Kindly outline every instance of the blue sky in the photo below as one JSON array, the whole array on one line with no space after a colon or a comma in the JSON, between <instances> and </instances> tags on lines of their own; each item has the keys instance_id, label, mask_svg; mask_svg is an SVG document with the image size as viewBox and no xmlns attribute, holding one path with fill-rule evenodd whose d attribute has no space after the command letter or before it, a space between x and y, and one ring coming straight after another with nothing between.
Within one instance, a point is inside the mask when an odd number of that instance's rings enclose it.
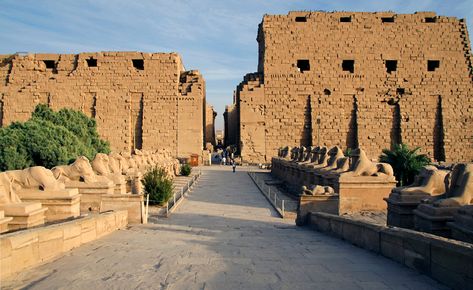
<instances>
[{"instance_id":1,"label":"blue sky","mask_svg":"<svg viewBox=\"0 0 473 290\"><path fill-rule=\"evenodd\" d=\"M202 72L207 83L207 100L218 111L217 128L223 128L223 119L222 114L226 105L231 103L233 91L244 75L257 70L257 44L256 40L257 28L264 14L285 14L290 10L361 11L392 11L400 13L412 13L416 11L434 11L441 15L466 18L471 33L473 25L473 0L311 0L294 0L290 1L274 0L152 0L56 0L0 0L0 54L22 51L31 52L71 53L90 51L109 51L114 50L156 52L177 52L182 56L186 69L197 69Z\"/></svg>"}]
</instances>

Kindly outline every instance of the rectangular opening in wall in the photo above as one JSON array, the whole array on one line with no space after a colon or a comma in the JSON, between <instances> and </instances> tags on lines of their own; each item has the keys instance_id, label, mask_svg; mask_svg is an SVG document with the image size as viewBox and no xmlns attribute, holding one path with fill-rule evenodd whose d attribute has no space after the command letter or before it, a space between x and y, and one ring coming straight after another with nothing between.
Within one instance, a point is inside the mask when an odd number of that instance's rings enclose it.
<instances>
[{"instance_id":1,"label":"rectangular opening in wall","mask_svg":"<svg viewBox=\"0 0 473 290\"><path fill-rule=\"evenodd\" d=\"M440 65L440 61L438 60L428 60L427 65L427 70L431 72L435 71Z\"/></svg>"},{"instance_id":2,"label":"rectangular opening in wall","mask_svg":"<svg viewBox=\"0 0 473 290\"><path fill-rule=\"evenodd\" d=\"M425 23L435 23L437 22L437 18L435 17L425 17Z\"/></svg>"},{"instance_id":3,"label":"rectangular opening in wall","mask_svg":"<svg viewBox=\"0 0 473 290\"><path fill-rule=\"evenodd\" d=\"M350 22L352 21L351 16L347 16L345 17L340 17L340 22L346 22L344 23L349 22Z\"/></svg>"},{"instance_id":4,"label":"rectangular opening in wall","mask_svg":"<svg viewBox=\"0 0 473 290\"><path fill-rule=\"evenodd\" d=\"M386 60L385 63L385 65L387 73L391 74L393 72L397 70L397 60Z\"/></svg>"},{"instance_id":5,"label":"rectangular opening in wall","mask_svg":"<svg viewBox=\"0 0 473 290\"><path fill-rule=\"evenodd\" d=\"M297 67L300 72L310 71L310 64L309 60L303 59L299 60L297 60Z\"/></svg>"},{"instance_id":6,"label":"rectangular opening in wall","mask_svg":"<svg viewBox=\"0 0 473 290\"><path fill-rule=\"evenodd\" d=\"M343 60L342 63L342 67L343 71L349 71L350 73L354 73L354 60Z\"/></svg>"},{"instance_id":7,"label":"rectangular opening in wall","mask_svg":"<svg viewBox=\"0 0 473 290\"><path fill-rule=\"evenodd\" d=\"M134 59L132 60L133 66L134 68L138 70L144 70L144 60L142 59Z\"/></svg>"},{"instance_id":8,"label":"rectangular opening in wall","mask_svg":"<svg viewBox=\"0 0 473 290\"><path fill-rule=\"evenodd\" d=\"M394 17L383 17L381 18L382 22L383 23L394 23L395 21Z\"/></svg>"},{"instance_id":9,"label":"rectangular opening in wall","mask_svg":"<svg viewBox=\"0 0 473 290\"><path fill-rule=\"evenodd\" d=\"M92 58L86 59L87 65L89 67L97 67L97 59L95 59L91 57Z\"/></svg>"},{"instance_id":10,"label":"rectangular opening in wall","mask_svg":"<svg viewBox=\"0 0 473 290\"><path fill-rule=\"evenodd\" d=\"M405 88L397 88L396 90L397 94L402 95L406 94L405 93Z\"/></svg>"},{"instance_id":11,"label":"rectangular opening in wall","mask_svg":"<svg viewBox=\"0 0 473 290\"><path fill-rule=\"evenodd\" d=\"M46 67L46 69L54 69L52 70L56 69L56 62L53 60L43 60L44 63Z\"/></svg>"},{"instance_id":12,"label":"rectangular opening in wall","mask_svg":"<svg viewBox=\"0 0 473 290\"><path fill-rule=\"evenodd\" d=\"M130 101L130 127L131 149L132 153L135 149L142 149L143 139L143 110L144 106L143 93L132 93Z\"/></svg>"},{"instance_id":13,"label":"rectangular opening in wall","mask_svg":"<svg viewBox=\"0 0 473 290\"><path fill-rule=\"evenodd\" d=\"M299 16L295 18L295 22L307 22L307 18L303 16Z\"/></svg>"}]
</instances>

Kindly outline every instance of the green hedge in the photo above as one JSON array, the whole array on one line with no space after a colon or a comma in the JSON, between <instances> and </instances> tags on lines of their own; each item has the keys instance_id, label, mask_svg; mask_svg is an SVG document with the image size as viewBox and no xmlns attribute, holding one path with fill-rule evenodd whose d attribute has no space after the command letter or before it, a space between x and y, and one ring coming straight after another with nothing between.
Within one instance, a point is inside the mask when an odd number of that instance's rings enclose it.
<instances>
[{"instance_id":1,"label":"green hedge","mask_svg":"<svg viewBox=\"0 0 473 290\"><path fill-rule=\"evenodd\" d=\"M142 180L142 183L144 187L144 192L149 195L150 204L156 204L163 205L172 197L173 191L173 186L172 179L168 177L164 169L155 166L145 173Z\"/></svg>"},{"instance_id":2,"label":"green hedge","mask_svg":"<svg viewBox=\"0 0 473 290\"><path fill-rule=\"evenodd\" d=\"M189 164L185 164L181 166L180 170L180 174L183 176L189 176L191 172L192 169L190 165Z\"/></svg>"},{"instance_id":3,"label":"green hedge","mask_svg":"<svg viewBox=\"0 0 473 290\"><path fill-rule=\"evenodd\" d=\"M0 171L20 169L32 166L43 166L47 168L51 168L57 165L67 164L75 160L77 156L83 155L92 160L97 153L110 153L109 144L105 141L101 140L97 132L95 120L89 118L80 112L74 111L70 109L63 109L58 112L53 111L45 105L38 105L32 115L32 118L26 122L15 122L8 126L0 129Z\"/></svg>"}]
</instances>

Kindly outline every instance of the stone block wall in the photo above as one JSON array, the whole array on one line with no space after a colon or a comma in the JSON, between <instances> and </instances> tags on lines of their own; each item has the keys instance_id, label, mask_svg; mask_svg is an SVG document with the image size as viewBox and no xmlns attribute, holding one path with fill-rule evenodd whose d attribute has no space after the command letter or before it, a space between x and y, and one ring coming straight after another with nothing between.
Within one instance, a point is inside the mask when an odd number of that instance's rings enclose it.
<instances>
[{"instance_id":1,"label":"stone block wall","mask_svg":"<svg viewBox=\"0 0 473 290\"><path fill-rule=\"evenodd\" d=\"M178 135L177 141L178 155L179 157L188 156L195 154L201 155L204 144L205 120L206 105L205 98L205 83L202 77L198 71L193 70L181 74L179 87L178 108L178 115L177 113L178 123L177 133Z\"/></svg>"},{"instance_id":2,"label":"stone block wall","mask_svg":"<svg viewBox=\"0 0 473 290\"><path fill-rule=\"evenodd\" d=\"M237 111L239 115L238 119L239 123L237 140L241 140L239 144L240 148L241 156L245 156L245 161L256 161L265 159L266 147L266 142L272 139L266 136L266 129L265 94L265 90L262 75L257 73L253 74L248 74L244 77L244 81L238 86L236 94L236 99L238 103L238 107Z\"/></svg>"},{"instance_id":3,"label":"stone block wall","mask_svg":"<svg viewBox=\"0 0 473 290\"><path fill-rule=\"evenodd\" d=\"M184 71L180 56L175 53L105 52L65 54L20 54L0 56L0 122L3 127L14 121L25 121L30 118L32 112L37 104L46 104L53 109L70 108L81 111L96 120L100 135L110 142L113 150L130 152L136 149L152 150L157 149L167 149L175 156L187 156L193 153L200 153L203 147L205 104L205 83L202 76L196 71ZM183 136L193 135L189 140Z\"/></svg>"},{"instance_id":4,"label":"stone block wall","mask_svg":"<svg viewBox=\"0 0 473 290\"><path fill-rule=\"evenodd\" d=\"M128 214L126 210L108 212L98 215L91 215L63 223L53 224L46 226L1 235L0 240L0 283L8 279L14 280L16 274L25 270L60 257L64 255L71 250L92 241L102 237L117 230L126 228L128 221Z\"/></svg>"},{"instance_id":5,"label":"stone block wall","mask_svg":"<svg viewBox=\"0 0 473 290\"><path fill-rule=\"evenodd\" d=\"M208 104L206 104L205 125L205 143L210 143L214 146L216 145L215 130L215 118L217 114L214 110L212 105Z\"/></svg>"},{"instance_id":6,"label":"stone block wall","mask_svg":"<svg viewBox=\"0 0 473 290\"><path fill-rule=\"evenodd\" d=\"M312 212L308 219L308 225L316 230L326 233L344 240L357 246L381 255L428 276L453 289L472 289L473 275L472 269L473 263L473 244L462 242L401 228L372 224L367 222L320 212Z\"/></svg>"},{"instance_id":7,"label":"stone block wall","mask_svg":"<svg viewBox=\"0 0 473 290\"><path fill-rule=\"evenodd\" d=\"M364 147L370 158L377 158L383 148L390 148L392 144L402 142L412 146L418 146L433 159L453 162L473 160L473 132L469 129L473 124L473 91L471 50L465 20L452 17L437 16L429 11L412 14L349 12L291 12L286 15L265 15L258 31L259 54L258 75L259 84L257 89L249 89L247 77L237 88L236 106L240 116L240 131L238 136L243 159L250 162L269 162L280 146L338 145L344 148ZM248 123L259 123L264 128L254 129Z\"/></svg>"},{"instance_id":8,"label":"stone block wall","mask_svg":"<svg viewBox=\"0 0 473 290\"><path fill-rule=\"evenodd\" d=\"M224 145L227 146L234 145L238 145L239 141L237 138L237 134L239 130L238 126L239 124L237 117L238 119L237 107L233 104L225 107L224 118L224 123L225 127L224 130L225 134L224 139Z\"/></svg>"}]
</instances>

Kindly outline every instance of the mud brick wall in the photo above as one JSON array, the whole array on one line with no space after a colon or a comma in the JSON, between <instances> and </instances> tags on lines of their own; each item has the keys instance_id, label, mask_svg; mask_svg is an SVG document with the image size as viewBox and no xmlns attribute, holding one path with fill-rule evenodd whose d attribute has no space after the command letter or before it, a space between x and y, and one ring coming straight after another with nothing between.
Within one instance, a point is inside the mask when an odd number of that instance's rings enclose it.
<instances>
[{"instance_id":1,"label":"mud brick wall","mask_svg":"<svg viewBox=\"0 0 473 290\"><path fill-rule=\"evenodd\" d=\"M205 121L205 112L206 108L205 97L205 83L202 77L197 70L181 73L179 89L180 95L178 99L178 112L177 116L178 120L178 138L177 142L178 150L178 156L188 156L191 154L197 154L201 155L204 143ZM197 147L201 150L196 151Z\"/></svg>"},{"instance_id":2,"label":"mud brick wall","mask_svg":"<svg viewBox=\"0 0 473 290\"><path fill-rule=\"evenodd\" d=\"M210 143L214 146L216 145L215 130L215 118L217 114L214 110L212 105L208 104L206 104L205 125L205 143Z\"/></svg>"},{"instance_id":3,"label":"mud brick wall","mask_svg":"<svg viewBox=\"0 0 473 290\"><path fill-rule=\"evenodd\" d=\"M184 72L180 56L174 53L104 52L95 53L63 54L33 54L0 56L0 116L2 127L14 121L27 121L37 104L46 104L53 109L70 108L81 111L96 120L100 135L111 143L112 149L118 151L132 151L136 149L167 149L176 156L187 156L192 153L201 153L203 143L205 92L205 83L201 75L196 71ZM181 137L192 133L192 138L188 139Z\"/></svg>"},{"instance_id":4,"label":"mud brick wall","mask_svg":"<svg viewBox=\"0 0 473 290\"><path fill-rule=\"evenodd\" d=\"M384 148L390 148L392 144L402 142L412 146L418 146L434 160L455 161L473 161L473 85L471 71L472 62L470 44L464 20L451 17L438 16L430 12L410 14L349 12L291 12L286 15L265 15L258 31L259 53L258 75L261 89L249 90L246 78L238 87L235 106L239 108L241 153L244 160L251 162L268 162L280 146L338 145L344 148L363 147L370 158L376 159ZM265 128L248 127L248 122L262 124Z\"/></svg>"},{"instance_id":5,"label":"mud brick wall","mask_svg":"<svg viewBox=\"0 0 473 290\"><path fill-rule=\"evenodd\" d=\"M238 120L239 116L237 110L237 108L235 104L230 105L226 106L224 114L224 126L225 124L224 133L225 131L224 140L224 145L227 146L233 145L237 145L239 144L239 140L237 136L239 129L239 122ZM236 98L236 95L233 97Z\"/></svg>"},{"instance_id":6,"label":"mud brick wall","mask_svg":"<svg viewBox=\"0 0 473 290\"><path fill-rule=\"evenodd\" d=\"M248 74L244 77L244 81L239 86L237 90L236 99L238 103L239 121L238 134L241 141L239 145L241 156L245 156L245 161L253 162L253 160L257 161L263 159L266 151L266 142L270 138L267 138L265 130L267 127L265 120L265 91L261 74Z\"/></svg>"}]
</instances>

